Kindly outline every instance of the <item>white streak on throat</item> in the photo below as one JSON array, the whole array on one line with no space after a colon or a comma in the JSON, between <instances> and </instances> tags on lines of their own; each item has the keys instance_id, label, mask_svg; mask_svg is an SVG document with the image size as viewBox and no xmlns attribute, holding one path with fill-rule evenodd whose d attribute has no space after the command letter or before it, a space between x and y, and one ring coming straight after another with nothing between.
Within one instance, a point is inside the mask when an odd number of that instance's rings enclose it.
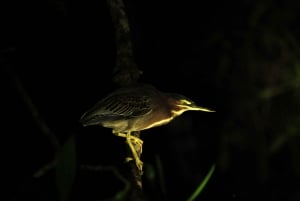
<instances>
[{"instance_id":1,"label":"white streak on throat","mask_svg":"<svg viewBox=\"0 0 300 201\"><path fill-rule=\"evenodd\" d=\"M169 117L169 118L158 121L153 123L147 127L143 129L145 130L150 128L159 126L164 125L168 123L173 119L175 118L173 117Z\"/></svg>"}]
</instances>

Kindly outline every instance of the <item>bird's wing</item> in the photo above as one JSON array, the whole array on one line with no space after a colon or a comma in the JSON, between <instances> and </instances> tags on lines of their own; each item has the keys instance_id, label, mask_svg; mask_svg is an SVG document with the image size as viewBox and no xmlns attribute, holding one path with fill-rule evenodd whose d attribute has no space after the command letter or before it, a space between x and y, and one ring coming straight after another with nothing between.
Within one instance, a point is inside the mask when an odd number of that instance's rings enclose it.
<instances>
[{"instance_id":1,"label":"bird's wing","mask_svg":"<svg viewBox=\"0 0 300 201\"><path fill-rule=\"evenodd\" d=\"M119 95L115 95L106 98L98 104L98 111L97 113L102 115L105 116L119 116L123 118L130 118L140 116L142 116L151 112L151 105L150 100L148 96L132 95L125 95L127 96ZM94 108L97 108L97 104L96 107Z\"/></svg>"}]
</instances>

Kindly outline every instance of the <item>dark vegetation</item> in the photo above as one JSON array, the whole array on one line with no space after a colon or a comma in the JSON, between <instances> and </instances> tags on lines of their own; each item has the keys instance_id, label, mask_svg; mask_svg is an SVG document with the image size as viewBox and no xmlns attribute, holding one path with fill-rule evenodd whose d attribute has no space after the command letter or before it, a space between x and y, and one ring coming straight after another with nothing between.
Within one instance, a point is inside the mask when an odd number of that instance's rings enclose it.
<instances>
[{"instance_id":1,"label":"dark vegetation","mask_svg":"<svg viewBox=\"0 0 300 201\"><path fill-rule=\"evenodd\" d=\"M142 159L146 165L143 177L144 191L148 200L186 200L203 178L212 164L216 162L216 171L198 200L245 200L300 201L300 56L299 1L230 1L173 2L129 0L125 2L128 9L136 60L143 73L139 81L150 83L163 91L176 92L186 95L200 105L215 109L217 113L206 113L188 112L167 125L142 132L141 137L144 141ZM112 135L110 130L100 127L81 128L78 121L83 112L115 87L112 81L112 72L115 62L116 53L114 31L106 1L62 1L1 1L1 49L0 53L1 77L1 103L3 155L4 191L1 200L17 201L22 200L111 200L125 188L128 171L124 165L125 149L124 139ZM50 171L37 172L47 164ZM51 164L55 155L60 157ZM56 137L51 142L51 134Z\"/></svg>"}]
</instances>

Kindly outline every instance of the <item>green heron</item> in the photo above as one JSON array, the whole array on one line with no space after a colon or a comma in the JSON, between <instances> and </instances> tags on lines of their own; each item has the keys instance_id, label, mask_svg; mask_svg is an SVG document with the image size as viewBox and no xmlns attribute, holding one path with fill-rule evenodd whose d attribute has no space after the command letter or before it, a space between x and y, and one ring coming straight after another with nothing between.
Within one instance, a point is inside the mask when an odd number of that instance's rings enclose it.
<instances>
[{"instance_id":1,"label":"green heron","mask_svg":"<svg viewBox=\"0 0 300 201\"><path fill-rule=\"evenodd\" d=\"M179 94L171 93L164 93L149 85L140 85L142 86L127 87L121 88L113 92L101 100L93 107L83 114L80 120L83 126L98 125L108 128L112 128L113 133L118 136L125 137L133 156L137 166L140 171L142 170L142 162L133 146L132 141L136 144L139 144L141 148L143 141L135 136L131 136L131 132L140 131L167 124L177 116L181 115L183 112L191 110L209 112L215 112L212 110L198 106L191 100Z\"/></svg>"}]
</instances>

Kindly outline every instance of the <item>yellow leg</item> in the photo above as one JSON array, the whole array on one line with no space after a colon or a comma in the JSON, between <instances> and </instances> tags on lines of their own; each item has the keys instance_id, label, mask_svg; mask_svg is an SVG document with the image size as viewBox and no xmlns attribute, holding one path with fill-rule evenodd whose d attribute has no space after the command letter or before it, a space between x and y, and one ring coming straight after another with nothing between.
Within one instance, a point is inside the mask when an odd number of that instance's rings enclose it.
<instances>
[{"instance_id":1,"label":"yellow leg","mask_svg":"<svg viewBox=\"0 0 300 201\"><path fill-rule=\"evenodd\" d=\"M130 132L129 131L126 135L126 141L130 148L132 152L134 160L135 160L136 165L140 172L142 172L143 164L143 163L140 159L139 155L138 155L136 150L132 143L132 139L136 141L134 142L139 142L136 144L140 145L141 152L142 150L142 140L141 140L138 138L133 136L132 137Z\"/></svg>"},{"instance_id":2,"label":"yellow leg","mask_svg":"<svg viewBox=\"0 0 300 201\"><path fill-rule=\"evenodd\" d=\"M125 137L126 139L126 141L132 153L133 157L133 158L135 161L136 165L140 172L142 172L143 162L141 161L139 156L136 150L136 149L132 143L132 142L137 145L140 149L140 155L142 152L142 148L143 142L140 138L133 136L131 136L131 132L127 132L125 135L124 133L112 132L116 135L121 137ZM128 158L125 160L129 161L133 159L132 158Z\"/></svg>"},{"instance_id":3,"label":"yellow leg","mask_svg":"<svg viewBox=\"0 0 300 201\"><path fill-rule=\"evenodd\" d=\"M142 152L142 148L143 142L140 138L133 136L130 135L130 133L129 131L127 134L121 133L112 132L114 133L114 134L120 137L123 137L128 138L128 137L132 140L135 144L139 145L141 149L140 152L141 154ZM129 136L128 135L128 134L129 132Z\"/></svg>"},{"instance_id":4,"label":"yellow leg","mask_svg":"<svg viewBox=\"0 0 300 201\"><path fill-rule=\"evenodd\" d=\"M140 148L139 152L142 153L143 143L143 142L140 138L133 136L132 136L130 132L124 133L120 133L114 132L112 133L118 136L127 138L126 139L126 142L128 145L132 153L133 159L132 158L128 158L125 160L129 161L134 159L135 161L135 163L140 172L142 172L143 168L143 163L140 159L139 154L138 156L137 150L133 144L131 143L133 143Z\"/></svg>"}]
</instances>

